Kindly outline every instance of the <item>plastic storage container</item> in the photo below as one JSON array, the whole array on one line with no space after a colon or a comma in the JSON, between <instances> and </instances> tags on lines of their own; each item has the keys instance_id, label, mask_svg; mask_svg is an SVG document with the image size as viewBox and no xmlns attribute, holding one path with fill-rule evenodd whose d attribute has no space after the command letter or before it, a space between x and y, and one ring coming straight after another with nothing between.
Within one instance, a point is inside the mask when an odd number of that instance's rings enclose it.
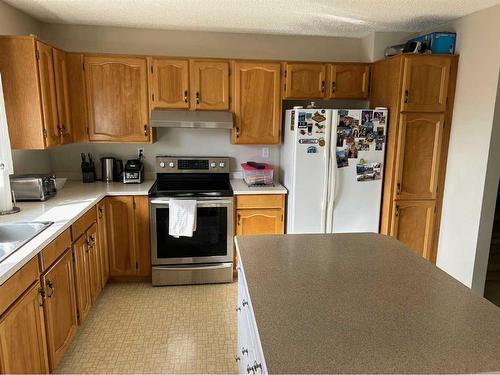
<instances>
[{"instance_id":1,"label":"plastic storage container","mask_svg":"<svg viewBox=\"0 0 500 375\"><path fill-rule=\"evenodd\" d=\"M410 40L411 41L416 41L421 42L426 44L427 48L431 50L435 54L454 54L455 50L456 38L456 33L450 32L434 32L428 34L417 37Z\"/></svg>"},{"instance_id":2,"label":"plastic storage container","mask_svg":"<svg viewBox=\"0 0 500 375\"><path fill-rule=\"evenodd\" d=\"M271 164L263 163L266 167L263 169L258 169L254 167L250 166L245 163L244 162L241 166L243 170L243 174L244 180L248 186L265 185L273 185L273 167Z\"/></svg>"}]
</instances>

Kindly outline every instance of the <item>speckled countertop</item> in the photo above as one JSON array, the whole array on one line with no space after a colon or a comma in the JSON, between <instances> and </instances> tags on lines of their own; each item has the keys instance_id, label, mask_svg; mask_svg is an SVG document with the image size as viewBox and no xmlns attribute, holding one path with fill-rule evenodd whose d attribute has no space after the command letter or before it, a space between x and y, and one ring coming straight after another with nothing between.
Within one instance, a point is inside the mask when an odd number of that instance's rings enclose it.
<instances>
[{"instance_id":1,"label":"speckled countertop","mask_svg":"<svg viewBox=\"0 0 500 375\"><path fill-rule=\"evenodd\" d=\"M463 285L392 238L380 235L365 234L238 236L236 240L245 275L266 362L270 373L471 373L500 371L500 308L474 293Z\"/></svg>"},{"instance_id":2,"label":"speckled countertop","mask_svg":"<svg viewBox=\"0 0 500 375\"><path fill-rule=\"evenodd\" d=\"M7 223L41 221L50 221L54 223L0 263L0 285L4 282L46 246L93 206L106 196L121 195L146 195L155 181L146 181L141 184L105 183L101 182L87 183L68 181L62 190L58 191L56 195L44 202L17 202L22 212L12 215L0 216L0 223Z\"/></svg>"}]
</instances>

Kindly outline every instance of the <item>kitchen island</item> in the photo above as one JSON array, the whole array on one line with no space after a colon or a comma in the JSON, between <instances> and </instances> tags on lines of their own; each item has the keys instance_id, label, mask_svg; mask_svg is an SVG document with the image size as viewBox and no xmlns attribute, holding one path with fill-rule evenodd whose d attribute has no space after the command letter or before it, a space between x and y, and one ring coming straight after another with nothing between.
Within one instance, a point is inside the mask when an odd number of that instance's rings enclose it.
<instances>
[{"instance_id":1,"label":"kitchen island","mask_svg":"<svg viewBox=\"0 0 500 375\"><path fill-rule=\"evenodd\" d=\"M248 373L465 373L500 371L500 309L485 299L477 295L454 279L392 238L376 234L365 233L361 234L334 234L243 236L236 237L239 264L238 293L238 337L237 360L241 371Z\"/></svg>"}]
</instances>

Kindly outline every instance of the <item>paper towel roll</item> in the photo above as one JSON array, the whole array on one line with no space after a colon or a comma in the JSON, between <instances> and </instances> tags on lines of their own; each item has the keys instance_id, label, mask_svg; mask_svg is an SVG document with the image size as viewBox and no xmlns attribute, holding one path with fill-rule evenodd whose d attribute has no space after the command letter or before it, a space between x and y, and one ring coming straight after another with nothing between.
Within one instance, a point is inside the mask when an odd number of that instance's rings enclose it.
<instances>
[{"instance_id":1,"label":"paper towel roll","mask_svg":"<svg viewBox=\"0 0 500 375\"><path fill-rule=\"evenodd\" d=\"M9 175L13 173L13 168L11 148L6 116L1 75L0 76L0 211L9 211L13 208L10 184Z\"/></svg>"}]
</instances>

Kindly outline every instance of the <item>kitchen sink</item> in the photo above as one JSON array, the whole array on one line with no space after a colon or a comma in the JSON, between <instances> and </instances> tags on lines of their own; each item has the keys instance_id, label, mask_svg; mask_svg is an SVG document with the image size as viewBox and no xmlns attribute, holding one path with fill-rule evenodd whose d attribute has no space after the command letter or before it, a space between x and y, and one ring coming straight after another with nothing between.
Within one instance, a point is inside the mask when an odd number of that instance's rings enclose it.
<instances>
[{"instance_id":1,"label":"kitchen sink","mask_svg":"<svg viewBox=\"0 0 500 375\"><path fill-rule=\"evenodd\" d=\"M24 223L7 224L0 224L0 262L9 256L52 224L54 222L28 222Z\"/></svg>"}]
</instances>

